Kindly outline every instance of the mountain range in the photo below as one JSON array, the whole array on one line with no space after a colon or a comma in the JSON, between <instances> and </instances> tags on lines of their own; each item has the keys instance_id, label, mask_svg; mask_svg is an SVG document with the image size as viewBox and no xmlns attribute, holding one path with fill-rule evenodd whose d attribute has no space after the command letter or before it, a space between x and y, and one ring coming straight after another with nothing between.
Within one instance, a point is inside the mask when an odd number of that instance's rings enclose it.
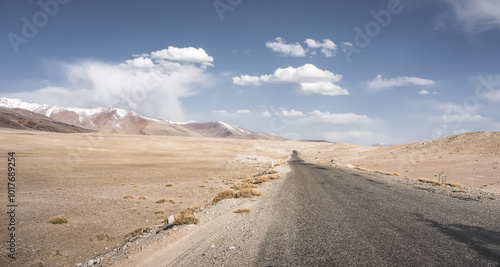
<instances>
[{"instance_id":1,"label":"mountain range","mask_svg":"<svg viewBox=\"0 0 500 267\"><path fill-rule=\"evenodd\" d=\"M96 108L92 109L72 108L55 105L28 103L18 99L0 98L0 127L7 128L44 131L67 133L75 133L96 132L108 134L131 134L154 135L181 136L225 138L259 139L278 140L284 140L284 138L267 134L254 132L219 121L200 123L193 122L185 123L175 123L160 119L154 119L143 116L133 111L117 108Z\"/></svg>"}]
</instances>

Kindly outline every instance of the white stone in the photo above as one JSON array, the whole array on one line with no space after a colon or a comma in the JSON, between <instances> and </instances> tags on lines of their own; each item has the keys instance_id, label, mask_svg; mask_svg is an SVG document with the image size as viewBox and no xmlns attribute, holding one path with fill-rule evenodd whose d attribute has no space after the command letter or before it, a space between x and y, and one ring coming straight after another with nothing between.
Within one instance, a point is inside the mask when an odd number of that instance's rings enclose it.
<instances>
[{"instance_id":1,"label":"white stone","mask_svg":"<svg viewBox=\"0 0 500 267\"><path fill-rule=\"evenodd\" d=\"M166 223L167 221L167 225L173 225L175 221L174 215L173 214L168 217Z\"/></svg>"}]
</instances>

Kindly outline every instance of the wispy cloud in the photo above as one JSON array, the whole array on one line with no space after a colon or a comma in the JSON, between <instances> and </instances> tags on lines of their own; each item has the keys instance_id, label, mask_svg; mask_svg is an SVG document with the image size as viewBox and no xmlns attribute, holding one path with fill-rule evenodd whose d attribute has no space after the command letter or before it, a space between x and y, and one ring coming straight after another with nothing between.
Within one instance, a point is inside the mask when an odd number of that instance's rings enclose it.
<instances>
[{"instance_id":1,"label":"wispy cloud","mask_svg":"<svg viewBox=\"0 0 500 267\"><path fill-rule=\"evenodd\" d=\"M98 106L107 107L112 106L131 109L149 117L160 117L170 120L186 120L182 106L181 99L185 97L195 95L199 86L210 86L214 81L212 75L206 73L205 66L211 66L213 58L207 55L203 49L168 47L170 48L153 52L150 57L147 53L135 58L127 60L120 64L113 64L92 60L84 60L73 63L60 63L56 64L65 75L68 81L67 85L57 87L50 85L32 92L19 92L3 95L7 97L24 99L24 101L49 104L56 104L64 106L87 108L93 108Z\"/></svg>"},{"instance_id":2,"label":"wispy cloud","mask_svg":"<svg viewBox=\"0 0 500 267\"><path fill-rule=\"evenodd\" d=\"M466 31L472 33L477 33L493 29L497 29L500 28L500 1L496 0L445 0L451 7L455 18L461 28Z\"/></svg>"},{"instance_id":3,"label":"wispy cloud","mask_svg":"<svg viewBox=\"0 0 500 267\"><path fill-rule=\"evenodd\" d=\"M434 80L430 80L416 77L409 77L405 76L392 78L388 79L383 78L379 73L376 78L368 83L368 88L373 91L379 91L393 89L391 88L411 85L430 86L435 84Z\"/></svg>"},{"instance_id":4,"label":"wispy cloud","mask_svg":"<svg viewBox=\"0 0 500 267\"><path fill-rule=\"evenodd\" d=\"M227 117L239 117L240 115L249 114L251 113L251 111L246 109L244 110L237 110L234 112L230 112L226 110L222 109L220 110L215 110L211 112L213 114L222 116Z\"/></svg>"}]
</instances>

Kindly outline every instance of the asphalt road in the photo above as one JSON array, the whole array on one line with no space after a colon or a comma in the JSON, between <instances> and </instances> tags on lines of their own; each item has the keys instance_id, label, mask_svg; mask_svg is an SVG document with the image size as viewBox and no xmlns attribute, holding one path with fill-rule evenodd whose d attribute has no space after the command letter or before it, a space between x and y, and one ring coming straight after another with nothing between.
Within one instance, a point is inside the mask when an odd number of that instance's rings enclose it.
<instances>
[{"instance_id":1,"label":"asphalt road","mask_svg":"<svg viewBox=\"0 0 500 267\"><path fill-rule=\"evenodd\" d=\"M231 201L219 204L218 209L226 209L228 213L210 226L200 226L198 233L189 239L189 243L183 242L185 248L174 251L184 251L172 261L159 260L166 266L459 266L500 266L500 200L475 201L457 198L420 189L406 179L372 174L355 170L317 165L303 162L295 152L289 162L290 171L286 178L274 181L261 197L245 202L251 213L244 215L237 215L231 212L236 207L226 207Z\"/></svg>"},{"instance_id":2,"label":"asphalt road","mask_svg":"<svg viewBox=\"0 0 500 267\"><path fill-rule=\"evenodd\" d=\"M258 256L248 265L259 266L500 266L500 208L499 201L466 201L417 189L405 183L357 171L304 163L294 151L290 162L291 172L277 195L268 208L273 216L258 249Z\"/></svg>"}]
</instances>

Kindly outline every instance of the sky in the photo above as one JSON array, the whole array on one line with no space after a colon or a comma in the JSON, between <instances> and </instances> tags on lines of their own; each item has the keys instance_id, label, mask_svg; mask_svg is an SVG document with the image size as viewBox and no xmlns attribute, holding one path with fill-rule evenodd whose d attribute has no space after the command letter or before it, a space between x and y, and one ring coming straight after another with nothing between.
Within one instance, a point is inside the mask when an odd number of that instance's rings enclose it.
<instances>
[{"instance_id":1,"label":"sky","mask_svg":"<svg viewBox=\"0 0 500 267\"><path fill-rule=\"evenodd\" d=\"M309 139L365 145L419 142L467 132L500 130L500 0L340 0L336 1L260 0L103 1L51 0L4 0L0 5L0 97L19 98L27 102L85 108L112 107L131 109L145 116L177 122L194 121L223 121L257 132L265 132L296 140Z\"/></svg>"}]
</instances>

